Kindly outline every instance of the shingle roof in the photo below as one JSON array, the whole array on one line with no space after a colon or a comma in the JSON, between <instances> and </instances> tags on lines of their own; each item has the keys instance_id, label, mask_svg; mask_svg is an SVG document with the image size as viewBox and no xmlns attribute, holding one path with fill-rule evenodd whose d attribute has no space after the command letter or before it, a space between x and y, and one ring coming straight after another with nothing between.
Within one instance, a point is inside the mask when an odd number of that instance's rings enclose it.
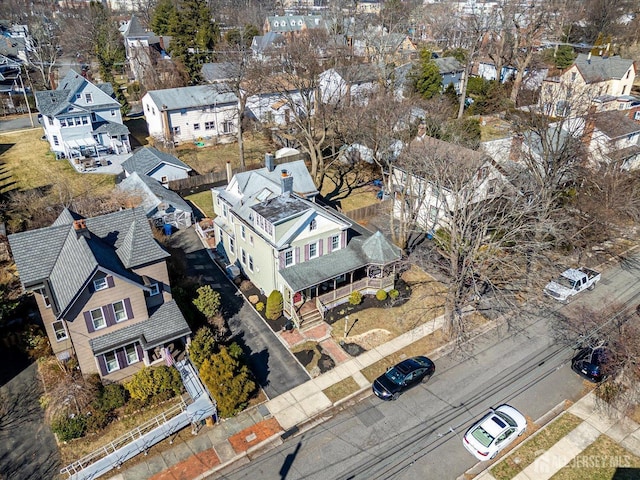
<instances>
[{"instance_id":1,"label":"shingle roof","mask_svg":"<svg viewBox=\"0 0 640 480\"><path fill-rule=\"evenodd\" d=\"M108 121L104 121L93 125L97 127L93 130L92 134L98 134L103 133L107 134L111 136L118 135L129 135L129 131L128 127L122 124Z\"/></svg>"},{"instance_id":2,"label":"shingle roof","mask_svg":"<svg viewBox=\"0 0 640 480\"><path fill-rule=\"evenodd\" d=\"M146 30L135 15L132 15L131 19L127 24L125 29L122 33L125 38L134 37L141 37L152 36L155 34Z\"/></svg>"},{"instance_id":3,"label":"shingle roof","mask_svg":"<svg viewBox=\"0 0 640 480\"><path fill-rule=\"evenodd\" d=\"M162 186L160 182L151 177L134 172L119 184L120 188L127 191L139 191L144 197L141 205L147 213L151 212L158 207L158 203L165 202L182 211L193 213L192 208L176 193Z\"/></svg>"},{"instance_id":4,"label":"shingle roof","mask_svg":"<svg viewBox=\"0 0 640 480\"><path fill-rule=\"evenodd\" d=\"M132 156L122 163L123 169L129 173L136 172L143 175L147 175L158 167L164 164L172 165L190 171L190 167L176 157L167 153L158 150L152 147L144 147L135 151Z\"/></svg>"},{"instance_id":5,"label":"shingle roof","mask_svg":"<svg viewBox=\"0 0 640 480\"><path fill-rule=\"evenodd\" d=\"M231 62L221 62L217 63L206 63L202 65L202 75L205 81L212 83L218 82L222 82L226 80L237 78L239 76L240 70L237 65Z\"/></svg>"},{"instance_id":6,"label":"shingle roof","mask_svg":"<svg viewBox=\"0 0 640 480\"><path fill-rule=\"evenodd\" d=\"M261 36L257 36L253 37L251 46L252 50L256 53L261 53L268 49L285 43L285 38L281 34L271 31Z\"/></svg>"},{"instance_id":7,"label":"shingle roof","mask_svg":"<svg viewBox=\"0 0 640 480\"><path fill-rule=\"evenodd\" d=\"M380 73L379 69L375 66L371 64L351 64L349 65L335 67L335 71L346 81L352 84L375 82L378 80Z\"/></svg>"},{"instance_id":8,"label":"shingle roof","mask_svg":"<svg viewBox=\"0 0 640 480\"><path fill-rule=\"evenodd\" d=\"M271 16L267 17L267 21L269 24L270 31L277 32L289 32L300 31L304 27L308 29L327 28L326 23L322 16L318 15L287 15L285 16Z\"/></svg>"},{"instance_id":9,"label":"shingle roof","mask_svg":"<svg viewBox=\"0 0 640 480\"><path fill-rule=\"evenodd\" d=\"M368 265L384 265L401 259L401 250L390 243L379 231L370 236L362 235L351 239L346 248L280 270L279 273L293 291L300 291L323 282Z\"/></svg>"},{"instance_id":10,"label":"shingle roof","mask_svg":"<svg viewBox=\"0 0 640 480\"><path fill-rule=\"evenodd\" d=\"M294 196L289 196L279 195L252 206L251 208L271 223L275 225L283 221L296 216L310 208L302 199Z\"/></svg>"},{"instance_id":11,"label":"shingle roof","mask_svg":"<svg viewBox=\"0 0 640 480\"><path fill-rule=\"evenodd\" d=\"M611 79L621 79L633 64L633 60L627 59L623 59L618 56L605 57L597 56L589 56L585 54L579 54L574 63L587 83L599 82Z\"/></svg>"},{"instance_id":12,"label":"shingle roof","mask_svg":"<svg viewBox=\"0 0 640 480\"><path fill-rule=\"evenodd\" d=\"M452 57L443 57L439 58L433 59L433 61L438 67L440 74L454 73L463 71L464 67L456 58Z\"/></svg>"},{"instance_id":13,"label":"shingle roof","mask_svg":"<svg viewBox=\"0 0 640 480\"><path fill-rule=\"evenodd\" d=\"M158 90L152 90L147 92L157 107L162 110L177 110L219 104L236 103L238 99L234 93L219 85L206 85L204 86L196 86Z\"/></svg>"},{"instance_id":14,"label":"shingle roof","mask_svg":"<svg viewBox=\"0 0 640 480\"><path fill-rule=\"evenodd\" d=\"M41 284L48 280L52 291L54 301L61 313L68 308L78 293L89 280L98 268L103 268L136 282L141 279L128 269L165 258L170 255L160 247L154 239L144 211L137 208L86 219L86 232L82 233L75 230L73 220L81 217L68 210L64 210L52 226L30 231L10 235L9 240L22 284L26 288Z\"/></svg>"},{"instance_id":15,"label":"shingle roof","mask_svg":"<svg viewBox=\"0 0 640 480\"><path fill-rule=\"evenodd\" d=\"M161 305L158 309L149 319L132 324L89 340L94 356L137 341L141 343L144 349L149 349L191 333L191 330L174 300L171 300Z\"/></svg>"},{"instance_id":16,"label":"shingle roof","mask_svg":"<svg viewBox=\"0 0 640 480\"><path fill-rule=\"evenodd\" d=\"M624 136L640 132L640 123L636 122L627 116L627 114L623 112L615 110L598 112L593 115L593 120L597 129L601 131L611 139L615 139Z\"/></svg>"}]
</instances>

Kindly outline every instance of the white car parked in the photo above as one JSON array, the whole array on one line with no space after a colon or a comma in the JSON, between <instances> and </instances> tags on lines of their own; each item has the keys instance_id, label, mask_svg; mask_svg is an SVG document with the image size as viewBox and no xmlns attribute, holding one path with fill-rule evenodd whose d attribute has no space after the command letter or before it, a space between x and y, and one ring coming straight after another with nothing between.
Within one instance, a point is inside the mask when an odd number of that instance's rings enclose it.
<instances>
[{"instance_id":1,"label":"white car parked","mask_svg":"<svg viewBox=\"0 0 640 480\"><path fill-rule=\"evenodd\" d=\"M508 405L504 404L490 411L487 415L468 429L464 436L463 443L466 449L477 458L482 461L496 457L498 453L524 432L527 426L527 422L524 416L514 408Z\"/></svg>"}]
</instances>

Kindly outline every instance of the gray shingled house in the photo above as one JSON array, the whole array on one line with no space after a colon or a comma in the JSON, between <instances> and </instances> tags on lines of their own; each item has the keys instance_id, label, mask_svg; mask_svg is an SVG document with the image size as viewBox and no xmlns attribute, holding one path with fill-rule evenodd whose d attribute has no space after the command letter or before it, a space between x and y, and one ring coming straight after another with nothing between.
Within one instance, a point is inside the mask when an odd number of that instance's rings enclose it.
<instances>
[{"instance_id":1,"label":"gray shingled house","mask_svg":"<svg viewBox=\"0 0 640 480\"><path fill-rule=\"evenodd\" d=\"M318 205L313 200L317 191L303 161L275 165L268 155L265 168L236 174L227 186L213 189L213 204L215 213L214 228L217 251L230 264L235 264L251 282L267 295L278 289L283 295L285 313L299 326L307 327L323 317L327 308L347 302L350 294L355 290L373 295L380 289L390 290L394 288L396 265L402 253L379 232L373 233L351 221L337 212Z\"/></svg>"},{"instance_id":2,"label":"gray shingled house","mask_svg":"<svg viewBox=\"0 0 640 480\"><path fill-rule=\"evenodd\" d=\"M173 155L160 151L152 147L143 147L136 150L133 155L121 164L127 177L135 172L141 175L146 175L153 178L166 186L170 180L174 180L187 178L192 169L186 164Z\"/></svg>"},{"instance_id":3,"label":"gray shingled house","mask_svg":"<svg viewBox=\"0 0 640 480\"><path fill-rule=\"evenodd\" d=\"M172 297L166 263L167 253L154 239L144 211L137 207L88 219L66 208L50 227L9 235L9 241L24 290L34 293L52 348L58 358L65 359L75 356L83 374L99 373L101 377L111 381L123 381L144 366L163 361L166 350L181 351L190 339L191 330Z\"/></svg>"}]
</instances>

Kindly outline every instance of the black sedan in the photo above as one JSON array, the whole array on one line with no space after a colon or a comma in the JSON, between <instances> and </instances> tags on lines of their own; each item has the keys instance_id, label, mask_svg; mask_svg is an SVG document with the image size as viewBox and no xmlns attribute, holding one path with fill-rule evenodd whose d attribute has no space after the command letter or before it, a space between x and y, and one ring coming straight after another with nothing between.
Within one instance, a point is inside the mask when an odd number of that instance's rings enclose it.
<instances>
[{"instance_id":1,"label":"black sedan","mask_svg":"<svg viewBox=\"0 0 640 480\"><path fill-rule=\"evenodd\" d=\"M372 388L375 395L384 400L396 400L400 394L421 382L426 382L435 371L435 365L431 360L423 356L419 356L404 360L393 367L390 368L373 382Z\"/></svg>"},{"instance_id":2,"label":"black sedan","mask_svg":"<svg viewBox=\"0 0 640 480\"><path fill-rule=\"evenodd\" d=\"M571 366L574 371L584 378L594 383L601 382L605 377L603 370L603 366L607 360L607 348L602 346L593 348L589 347L582 348L573 358Z\"/></svg>"}]
</instances>

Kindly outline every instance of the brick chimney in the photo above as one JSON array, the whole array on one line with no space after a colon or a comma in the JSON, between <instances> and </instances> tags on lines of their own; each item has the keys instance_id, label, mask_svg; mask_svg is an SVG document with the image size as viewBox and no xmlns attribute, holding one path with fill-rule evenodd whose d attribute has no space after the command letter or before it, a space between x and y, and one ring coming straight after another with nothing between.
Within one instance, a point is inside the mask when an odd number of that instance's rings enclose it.
<instances>
[{"instance_id":1,"label":"brick chimney","mask_svg":"<svg viewBox=\"0 0 640 480\"><path fill-rule=\"evenodd\" d=\"M516 162L520 160L522 152L523 136L522 134L514 134L512 137L510 146L509 155L509 160Z\"/></svg>"},{"instance_id":2,"label":"brick chimney","mask_svg":"<svg viewBox=\"0 0 640 480\"><path fill-rule=\"evenodd\" d=\"M589 148L593 135L595 128L595 120L594 115L597 108L593 105L589 107L589 111L585 119L585 125L582 137L582 141L585 147Z\"/></svg>"},{"instance_id":3,"label":"brick chimney","mask_svg":"<svg viewBox=\"0 0 640 480\"><path fill-rule=\"evenodd\" d=\"M86 222L85 219L78 219L73 222L73 226L78 238L82 236L89 238L90 236L89 232L86 226Z\"/></svg>"}]
</instances>

